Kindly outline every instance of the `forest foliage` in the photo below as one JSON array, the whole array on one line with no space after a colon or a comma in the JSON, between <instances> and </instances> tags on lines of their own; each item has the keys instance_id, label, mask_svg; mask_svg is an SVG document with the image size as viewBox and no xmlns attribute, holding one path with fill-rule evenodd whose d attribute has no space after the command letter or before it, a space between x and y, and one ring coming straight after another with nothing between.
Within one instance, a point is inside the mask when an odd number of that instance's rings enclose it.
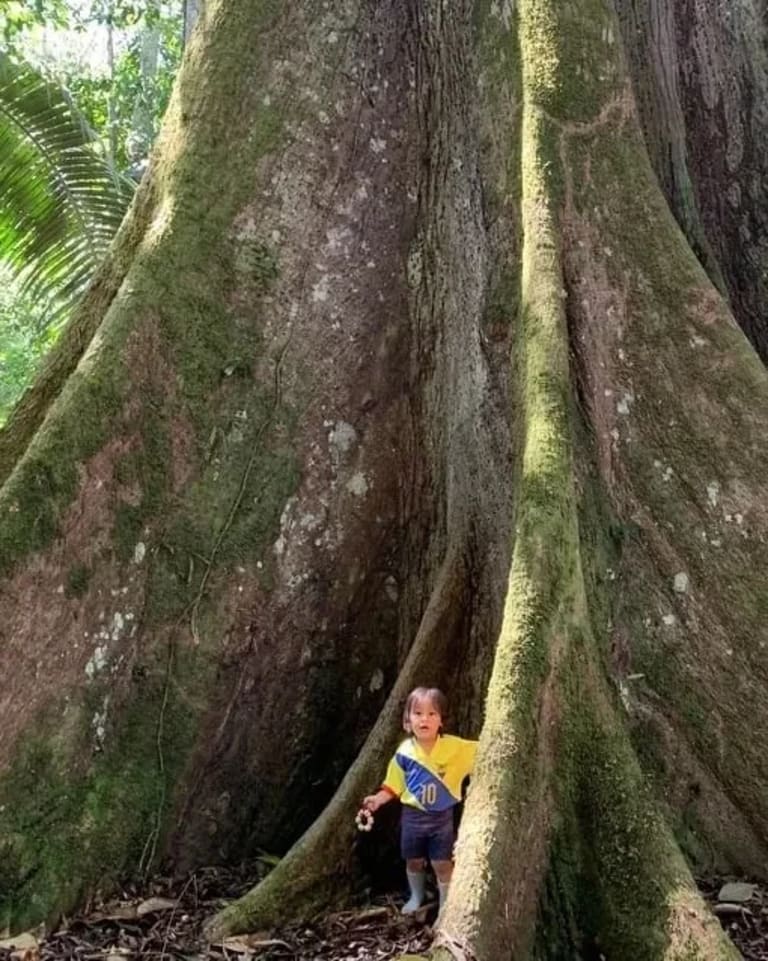
<instances>
[{"instance_id":1,"label":"forest foliage","mask_svg":"<svg viewBox=\"0 0 768 961\"><path fill-rule=\"evenodd\" d=\"M127 206L134 184L141 178L179 65L183 41L183 0L130 2L126 0L11 0L0 9L3 58L0 73L0 229L0 426L30 381L48 349L52 346L105 250Z\"/></svg>"}]
</instances>

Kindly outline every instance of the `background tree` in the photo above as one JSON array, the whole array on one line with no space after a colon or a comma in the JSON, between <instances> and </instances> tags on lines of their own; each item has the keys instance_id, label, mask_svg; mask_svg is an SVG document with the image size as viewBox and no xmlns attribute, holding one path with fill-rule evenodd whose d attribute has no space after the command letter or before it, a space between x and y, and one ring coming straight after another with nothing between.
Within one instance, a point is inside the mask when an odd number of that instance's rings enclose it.
<instances>
[{"instance_id":1,"label":"background tree","mask_svg":"<svg viewBox=\"0 0 768 961\"><path fill-rule=\"evenodd\" d=\"M329 7L221 0L207 6L186 55L153 163L108 257L47 367L0 437L0 590L2 907L12 928L69 907L93 887L166 858L176 869L297 842L264 883L213 921L211 933L267 924L328 905L355 884L352 814L396 740L401 699L414 681L435 680L451 692L459 732L482 731L478 768L464 818L456 875L438 937L437 954L486 959L514 956L681 959L736 956L696 893L690 863L763 874L766 854L765 452L766 372L723 297L729 279L714 242L723 208L693 211L684 226L722 269L712 282L675 219L648 160L654 132L635 105L640 82L669 107L671 78L708 85L696 56L765 26L755 5L701 10L663 35L671 72L650 73L632 45L660 35L656 3L617 10L606 0L524 0L520 3L352 2ZM710 109L686 124L686 168L735 129L708 86ZM728 95L761 130L750 87L764 66L744 53L750 68L727 76Z\"/></svg>"},{"instance_id":2,"label":"background tree","mask_svg":"<svg viewBox=\"0 0 768 961\"><path fill-rule=\"evenodd\" d=\"M183 13L184 19L184 43L188 42L193 28L203 8L203 0L185 0Z\"/></svg>"}]
</instances>

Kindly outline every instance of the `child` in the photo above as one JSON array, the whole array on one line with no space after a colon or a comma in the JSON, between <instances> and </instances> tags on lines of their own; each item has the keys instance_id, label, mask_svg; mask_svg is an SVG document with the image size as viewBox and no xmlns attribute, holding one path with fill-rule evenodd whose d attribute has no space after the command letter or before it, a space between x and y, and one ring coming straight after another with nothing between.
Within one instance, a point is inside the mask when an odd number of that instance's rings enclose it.
<instances>
[{"instance_id":1,"label":"child","mask_svg":"<svg viewBox=\"0 0 768 961\"><path fill-rule=\"evenodd\" d=\"M401 819L401 853L406 862L406 870L410 891L410 898L401 910L405 914L415 913L424 901L426 859L431 862L437 879L441 908L444 902L453 870L454 824L454 807L460 802L462 781L473 771L477 742L442 734L442 721L447 709L446 696L437 688L417 687L407 697L403 715L403 727L411 736L401 743L389 764L385 779L379 791L363 800L363 808L373 812L394 798L399 798L403 805Z\"/></svg>"}]
</instances>

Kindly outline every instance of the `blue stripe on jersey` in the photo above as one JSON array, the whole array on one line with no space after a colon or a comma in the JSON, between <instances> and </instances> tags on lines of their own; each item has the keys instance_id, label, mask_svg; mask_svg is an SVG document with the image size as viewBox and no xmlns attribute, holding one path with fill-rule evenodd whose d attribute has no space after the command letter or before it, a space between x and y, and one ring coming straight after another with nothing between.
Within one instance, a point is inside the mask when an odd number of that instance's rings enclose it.
<instances>
[{"instance_id":1,"label":"blue stripe on jersey","mask_svg":"<svg viewBox=\"0 0 768 961\"><path fill-rule=\"evenodd\" d=\"M458 804L458 799L452 795L440 778L416 759L397 752L396 761L404 772L407 790L419 801L425 811L443 811Z\"/></svg>"}]
</instances>

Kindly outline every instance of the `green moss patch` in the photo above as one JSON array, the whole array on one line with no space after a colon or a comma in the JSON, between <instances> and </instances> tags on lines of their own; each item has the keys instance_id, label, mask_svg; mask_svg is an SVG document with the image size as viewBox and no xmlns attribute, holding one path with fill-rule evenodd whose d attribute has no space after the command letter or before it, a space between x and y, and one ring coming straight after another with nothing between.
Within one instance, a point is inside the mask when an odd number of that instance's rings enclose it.
<instances>
[{"instance_id":1,"label":"green moss patch","mask_svg":"<svg viewBox=\"0 0 768 961\"><path fill-rule=\"evenodd\" d=\"M40 724L49 733L30 735L21 743L9 771L0 780L0 832L3 869L0 873L0 923L16 931L69 910L88 892L108 889L143 860L149 868L149 855L159 849L178 777L183 770L196 733L197 717L190 705L205 695L212 668L205 654L160 651L152 661L137 665L116 725L110 721L109 687L99 683L89 690L82 705L67 705L67 715L77 712L79 720L74 736L61 734L60 725L41 719ZM174 679L168 677L169 657L173 662Z\"/></svg>"}]
</instances>

